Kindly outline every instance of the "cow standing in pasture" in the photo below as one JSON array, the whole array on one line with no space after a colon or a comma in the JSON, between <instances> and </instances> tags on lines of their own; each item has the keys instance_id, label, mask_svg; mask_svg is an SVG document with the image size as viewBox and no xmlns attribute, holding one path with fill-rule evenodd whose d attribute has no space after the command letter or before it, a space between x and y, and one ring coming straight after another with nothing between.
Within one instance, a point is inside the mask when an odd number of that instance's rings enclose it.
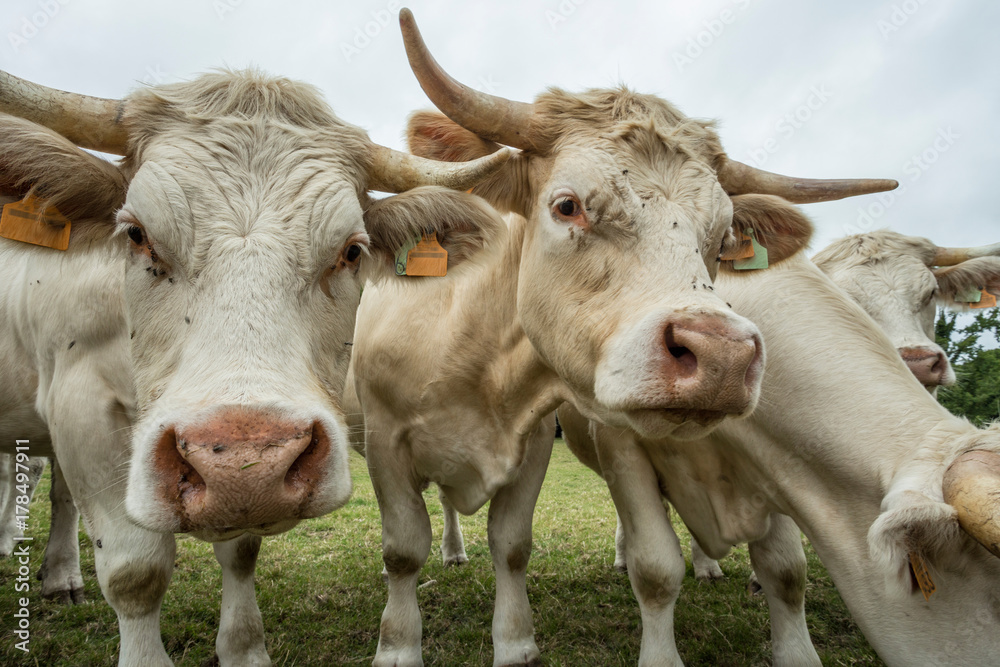
<instances>
[{"instance_id":1,"label":"cow standing in pasture","mask_svg":"<svg viewBox=\"0 0 1000 667\"><path fill-rule=\"evenodd\" d=\"M389 587L374 665L422 665L420 615L415 585L430 548L430 525L420 490L433 481L456 509L468 515L490 501L488 531L497 584L493 629L494 665L540 664L524 580L531 549L531 517L552 446L555 407L573 399L593 417L650 434L702 435L729 416L746 415L755 405L764 354L755 325L733 313L712 288L718 254L737 243L733 230L753 229L778 259L804 246L812 227L783 200L763 193L778 193L804 201L824 200L894 187L894 182L802 181L756 171L727 159L710 124L689 119L661 99L620 89L573 95L555 89L527 105L473 92L444 74L428 53L407 10L400 16L412 68L432 101L450 117L417 115L410 124L410 146L415 153L448 159L487 155L504 143L524 150L474 191L508 215L506 235L477 261L429 285L404 280L366 288L358 319L352 366L367 431L366 456L383 521L383 556Z\"/></svg>"},{"instance_id":2,"label":"cow standing in pasture","mask_svg":"<svg viewBox=\"0 0 1000 667\"><path fill-rule=\"evenodd\" d=\"M665 639L673 626L665 611L679 591L684 562L661 500L669 500L708 555L719 557L735 544L748 541L751 561L770 605L775 665L820 665L803 620L806 564L799 529L808 537L866 638L888 665L986 665L1000 652L1000 503L1000 427L979 430L942 408L910 370L880 326L809 261L799 254L767 270L744 275L721 274L715 288L741 313L759 325L769 349L759 405L747 419L723 424L707 437L691 441L645 437L631 430L608 428L596 422L568 431L583 418L566 405L559 410L569 439L603 470L625 530L628 567L643 615L642 665L678 665L680 658ZM970 286L1000 287L1000 258L984 258L958 272L939 268L936 297L947 302ZM936 590L926 600L911 570L927 570Z\"/></svg>"},{"instance_id":3,"label":"cow standing in pasture","mask_svg":"<svg viewBox=\"0 0 1000 667\"><path fill-rule=\"evenodd\" d=\"M935 396L939 387L952 385L956 378L945 353L935 341L934 324L937 306L958 310L967 309L971 304L957 299L982 286L996 286L1000 280L1000 244L971 248L939 247L928 239L904 235L890 230L880 230L835 240L811 259L828 277L871 316L888 337L916 378ZM587 435L587 421L572 408L559 411L560 422L566 424L566 442L578 457L596 472L600 470ZM691 541L692 563L697 580L720 579L723 575L717 562L704 554L696 540ZM623 527L618 517L615 544L615 567L627 569Z\"/></svg>"},{"instance_id":4,"label":"cow standing in pasture","mask_svg":"<svg viewBox=\"0 0 1000 667\"><path fill-rule=\"evenodd\" d=\"M249 72L207 74L189 82L142 89L119 101L63 93L0 72L0 194L5 204L32 194L72 221L66 252L0 238L0 439L6 451L18 439L29 440L32 456L55 456L95 546L96 569L102 592L119 617L121 665L170 665L159 634L159 609L174 566L174 532L188 532L212 542L223 570L222 615L216 648L222 664L269 665L252 579L261 536L286 531L302 519L322 515L344 504L350 493L346 434L340 403L363 279L392 273L395 252L412 236L432 228L456 266L498 232L495 216L478 198L434 185L466 189L499 167L506 155L468 165L444 165L377 146L363 131L338 119L311 86ZM406 199L370 200L369 189L410 193ZM116 166L77 147L125 155Z\"/></svg>"}]
</instances>

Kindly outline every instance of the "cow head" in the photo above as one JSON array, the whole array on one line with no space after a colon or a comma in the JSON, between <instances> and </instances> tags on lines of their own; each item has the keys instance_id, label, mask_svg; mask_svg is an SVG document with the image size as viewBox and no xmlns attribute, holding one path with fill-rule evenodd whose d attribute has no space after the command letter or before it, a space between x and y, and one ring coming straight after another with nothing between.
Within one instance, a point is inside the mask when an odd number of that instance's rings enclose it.
<instances>
[{"instance_id":1,"label":"cow head","mask_svg":"<svg viewBox=\"0 0 1000 667\"><path fill-rule=\"evenodd\" d=\"M828 276L869 314L887 334L914 375L932 392L939 386L954 384L955 375L944 352L935 341L934 324L936 307L965 308L969 305L958 300L970 291L985 287L991 294L997 294L1000 280L1000 245L960 249L939 247L927 239L907 236L888 230L850 236L836 241L812 259Z\"/></svg>"},{"instance_id":2,"label":"cow head","mask_svg":"<svg viewBox=\"0 0 1000 667\"><path fill-rule=\"evenodd\" d=\"M410 119L410 150L422 156L453 160L487 155L507 144L523 151L473 191L498 208L525 217L518 281L518 312L521 325L544 360L563 378L579 408L603 422L632 427L644 435L698 436L727 416L748 414L758 398L764 351L757 327L734 313L714 291L712 282L723 253L741 242L734 232L753 230L775 263L801 249L809 239L812 225L791 205L776 194L797 202L820 201L895 187L894 181L805 181L762 172L728 159L710 122L689 119L664 100L623 89L589 91L579 95L551 89L528 105L472 91L447 75L429 54L408 9L399 14L411 66L425 92L446 116L423 112Z\"/></svg>"},{"instance_id":3,"label":"cow head","mask_svg":"<svg viewBox=\"0 0 1000 667\"><path fill-rule=\"evenodd\" d=\"M1 180L20 192L33 190L74 214L75 201L94 191L92 218L110 240L124 259L123 293L132 354L138 418L134 426L126 506L133 519L147 528L223 539L245 531L274 533L343 505L350 492L346 433L340 403L363 276L389 271L401 242L432 228L456 262L500 227L476 197L436 186L467 188L498 167L507 156L467 165L440 164L374 145L363 131L339 120L310 86L248 72L208 74L191 82L142 90L121 101L86 98L48 89L3 74L0 83L0 109L51 127L72 142L31 122L2 114ZM379 202L374 220L366 220L369 188L397 192L424 185L406 200ZM125 155L119 168L77 149L76 145Z\"/></svg>"}]
</instances>

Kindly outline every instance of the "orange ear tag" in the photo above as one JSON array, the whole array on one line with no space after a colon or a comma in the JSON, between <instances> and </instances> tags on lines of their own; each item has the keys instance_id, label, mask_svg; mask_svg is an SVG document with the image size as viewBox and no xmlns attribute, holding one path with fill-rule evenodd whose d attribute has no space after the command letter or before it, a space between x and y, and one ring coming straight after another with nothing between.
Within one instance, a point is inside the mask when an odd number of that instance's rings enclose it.
<instances>
[{"instance_id":1,"label":"orange ear tag","mask_svg":"<svg viewBox=\"0 0 1000 667\"><path fill-rule=\"evenodd\" d=\"M924 597L928 601L933 593L936 591L936 587L931 577L924 560L919 553L910 551L909 556L912 571Z\"/></svg>"},{"instance_id":2,"label":"orange ear tag","mask_svg":"<svg viewBox=\"0 0 1000 667\"><path fill-rule=\"evenodd\" d=\"M424 234L419 242L407 253L406 270L406 276L428 276L441 277L446 275L448 253L438 242L436 238L436 231Z\"/></svg>"},{"instance_id":3,"label":"orange ear tag","mask_svg":"<svg viewBox=\"0 0 1000 667\"><path fill-rule=\"evenodd\" d=\"M997 307L997 296L986 291L986 289L981 289L981 299L976 303L969 304L970 309L980 309L993 307Z\"/></svg>"},{"instance_id":4,"label":"orange ear tag","mask_svg":"<svg viewBox=\"0 0 1000 667\"><path fill-rule=\"evenodd\" d=\"M740 246L725 253L720 256L721 261L728 261L751 258L755 255L751 237L742 233L740 235Z\"/></svg>"},{"instance_id":5,"label":"orange ear tag","mask_svg":"<svg viewBox=\"0 0 1000 667\"><path fill-rule=\"evenodd\" d=\"M42 202L35 196L29 195L25 199L5 205L0 216L0 236L10 239L65 251L68 247L71 228L71 222L52 205L42 209Z\"/></svg>"}]
</instances>

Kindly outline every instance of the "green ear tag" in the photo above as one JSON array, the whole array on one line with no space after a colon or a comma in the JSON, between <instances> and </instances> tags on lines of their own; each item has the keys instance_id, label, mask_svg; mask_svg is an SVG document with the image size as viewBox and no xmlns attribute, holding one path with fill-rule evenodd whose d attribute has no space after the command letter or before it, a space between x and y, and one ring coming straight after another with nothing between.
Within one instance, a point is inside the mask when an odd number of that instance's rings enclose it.
<instances>
[{"instance_id":1,"label":"green ear tag","mask_svg":"<svg viewBox=\"0 0 1000 667\"><path fill-rule=\"evenodd\" d=\"M420 240L419 236L405 242L397 253L395 259L395 271L396 275L401 276L406 275L407 260L409 251L415 247Z\"/></svg>"},{"instance_id":2,"label":"green ear tag","mask_svg":"<svg viewBox=\"0 0 1000 667\"><path fill-rule=\"evenodd\" d=\"M958 291L955 296L954 301L962 303L979 303L982 299L982 292L980 288L976 287L969 287L962 291Z\"/></svg>"},{"instance_id":3,"label":"green ear tag","mask_svg":"<svg viewBox=\"0 0 1000 667\"><path fill-rule=\"evenodd\" d=\"M747 258L734 260L732 265L734 270L746 270L765 269L769 267L767 249L756 240L754 229L747 229L744 233L750 237L751 242L754 252L754 256Z\"/></svg>"}]
</instances>

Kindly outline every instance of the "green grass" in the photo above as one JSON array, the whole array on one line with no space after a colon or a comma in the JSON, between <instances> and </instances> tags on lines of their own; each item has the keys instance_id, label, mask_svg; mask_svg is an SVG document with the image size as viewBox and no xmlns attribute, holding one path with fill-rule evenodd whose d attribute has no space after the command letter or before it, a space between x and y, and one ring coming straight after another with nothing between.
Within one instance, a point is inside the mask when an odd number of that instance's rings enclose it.
<instances>
[{"instance_id":1,"label":"green grass","mask_svg":"<svg viewBox=\"0 0 1000 667\"><path fill-rule=\"evenodd\" d=\"M269 654L276 665L368 665L375 653L381 612L387 595L381 578L380 529L377 503L362 459L351 455L355 492L347 506L326 517L305 522L285 535L265 539L257 570L258 601L264 618ZM615 516L606 486L558 442L534 517L534 543L528 582L538 645L548 666L636 665L640 640L640 616L626 575L613 571ZM436 581L418 591L423 618L423 652L426 665L490 665L493 660L490 635L494 582L486 535L486 511L462 520L470 563L458 568L443 568L439 554L441 518L435 490L426 493L435 533L431 556L422 573L421 583ZM679 651L688 665L770 665L770 641L767 608L763 596L749 596L745 588L751 571L746 549L741 546L720 563L727 579L706 585L687 577L677 606L676 633ZM15 608L15 562L0 559L0 665L115 665L118 645L116 617L101 596L94 572L93 547L81 530L82 563L88 603L68 608L42 599L37 583L31 592L31 653L27 656L13 647L11 611ZM209 544L181 536L173 578L162 608L161 627L165 648L178 665L212 665L221 591L221 575ZM807 621L818 652L826 665L882 665L846 611L825 570L808 545ZM47 471L31 506L32 568L40 567L50 514ZM686 554L690 537L674 516Z\"/></svg>"}]
</instances>

